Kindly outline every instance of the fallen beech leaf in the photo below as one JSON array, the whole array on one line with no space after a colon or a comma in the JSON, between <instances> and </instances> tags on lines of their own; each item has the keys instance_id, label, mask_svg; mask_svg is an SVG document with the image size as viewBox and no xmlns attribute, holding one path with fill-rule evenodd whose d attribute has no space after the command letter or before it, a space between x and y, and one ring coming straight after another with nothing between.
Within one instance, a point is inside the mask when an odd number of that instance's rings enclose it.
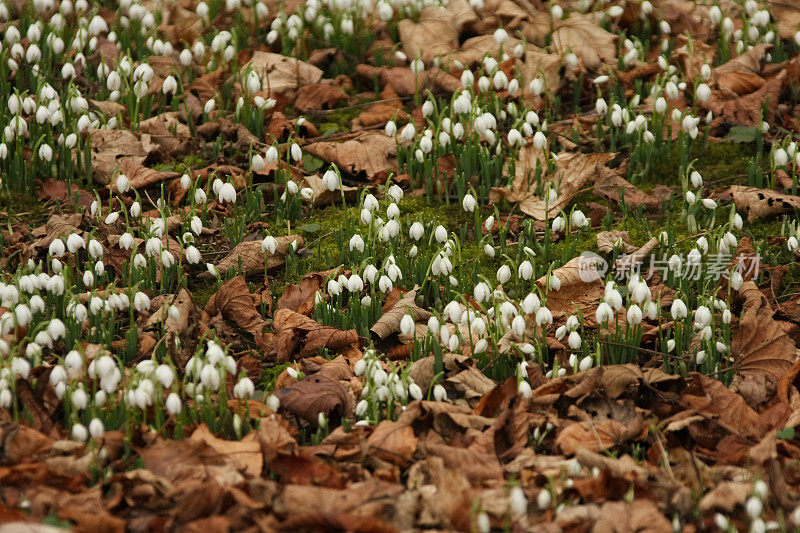
<instances>
[{"instance_id":1,"label":"fallen beech leaf","mask_svg":"<svg viewBox=\"0 0 800 533\"><path fill-rule=\"evenodd\" d=\"M767 9L779 30L780 37L785 40L792 40L800 26L800 6L793 0L766 0Z\"/></svg>"},{"instance_id":2,"label":"fallen beech leaf","mask_svg":"<svg viewBox=\"0 0 800 533\"><path fill-rule=\"evenodd\" d=\"M800 208L800 196L785 195L769 189L761 189L753 187L735 185L730 188L737 210L744 210L750 222L766 216L776 215L791 212L796 208Z\"/></svg>"},{"instance_id":3,"label":"fallen beech leaf","mask_svg":"<svg viewBox=\"0 0 800 533\"><path fill-rule=\"evenodd\" d=\"M368 438L366 443L370 452L386 461L403 467L412 461L417 447L417 439L411 426L388 420L382 420Z\"/></svg>"},{"instance_id":4,"label":"fallen beech leaf","mask_svg":"<svg viewBox=\"0 0 800 533\"><path fill-rule=\"evenodd\" d=\"M287 341L278 345L278 358L282 361L288 359L297 343L302 343L302 347L299 353L299 358L305 358L316 354L323 347L333 351L338 351L350 346L357 345L359 341L356 330L342 330L329 326L323 325L310 318L288 309L281 309L276 312L274 322L275 329L279 332L280 341ZM281 333L289 333L289 336L280 336Z\"/></svg>"},{"instance_id":5,"label":"fallen beech leaf","mask_svg":"<svg viewBox=\"0 0 800 533\"><path fill-rule=\"evenodd\" d=\"M627 231L612 230L614 231L601 231L596 234L596 238L598 250L603 253L611 253L615 247L624 253L629 253L637 249L630 242L630 238Z\"/></svg>"},{"instance_id":6,"label":"fallen beech leaf","mask_svg":"<svg viewBox=\"0 0 800 533\"><path fill-rule=\"evenodd\" d=\"M555 320L576 313L576 307L582 311L585 320L589 323L594 323L594 311L604 294L605 286L599 275L586 270L585 259L581 257L576 257L563 266L552 271L551 275L556 277L562 282L559 291L548 290L546 304L552 313ZM547 289L547 278L543 276L535 282L543 290Z\"/></svg>"},{"instance_id":7,"label":"fallen beech leaf","mask_svg":"<svg viewBox=\"0 0 800 533\"><path fill-rule=\"evenodd\" d=\"M292 242L297 242L297 249L304 247L304 239L298 235L293 235L276 238L278 245L274 254L262 250L262 241L246 241L239 244L215 266L221 275L225 275L230 269L235 268L241 275L248 275L263 271L266 265L267 270L278 268L284 265ZM209 277L209 273L203 273L202 277Z\"/></svg>"},{"instance_id":8,"label":"fallen beech leaf","mask_svg":"<svg viewBox=\"0 0 800 533\"><path fill-rule=\"evenodd\" d=\"M627 273L636 268L641 263L646 260L648 255L657 247L659 243L658 238L653 237L638 249L632 253L619 257L614 265L615 272Z\"/></svg>"},{"instance_id":9,"label":"fallen beech leaf","mask_svg":"<svg viewBox=\"0 0 800 533\"><path fill-rule=\"evenodd\" d=\"M145 161L150 151L145 145L151 148L155 148L150 142L149 134L138 136L127 130L111 129L104 129L98 128L90 131L91 153L91 159L93 178L99 183L104 185L110 183L115 173L126 160L141 166Z\"/></svg>"},{"instance_id":10,"label":"fallen beech leaf","mask_svg":"<svg viewBox=\"0 0 800 533\"><path fill-rule=\"evenodd\" d=\"M323 71L316 67L292 57L256 50L247 64L243 66L243 70L250 67L261 76L263 90L271 95L295 89L300 86L319 83L323 75Z\"/></svg>"},{"instance_id":11,"label":"fallen beech leaf","mask_svg":"<svg viewBox=\"0 0 800 533\"><path fill-rule=\"evenodd\" d=\"M393 305L391 309L383 313L380 319L372 326L371 331L376 334L379 338L384 339L394 333L400 332L400 322L405 314L410 314L413 318L415 322L420 321L425 321L432 316L430 312L419 307L416 303L416 289L406 293L402 298Z\"/></svg>"},{"instance_id":12,"label":"fallen beech leaf","mask_svg":"<svg viewBox=\"0 0 800 533\"><path fill-rule=\"evenodd\" d=\"M222 456L231 459L238 469L247 475L252 477L256 477L260 476L263 466L263 459L260 444L250 437L237 441L232 441L220 439L213 435L205 424L201 424L192 434L189 440L194 441L203 442Z\"/></svg>"},{"instance_id":13,"label":"fallen beech leaf","mask_svg":"<svg viewBox=\"0 0 800 533\"><path fill-rule=\"evenodd\" d=\"M741 396L728 389L720 382L715 379L696 373L692 373L692 382L682 395L681 400L692 408L695 412L704 416L704 425L708 419L712 425L717 421L726 431L759 440L769 430L768 426L755 411L749 407Z\"/></svg>"},{"instance_id":14,"label":"fallen beech leaf","mask_svg":"<svg viewBox=\"0 0 800 533\"><path fill-rule=\"evenodd\" d=\"M600 515L593 527L593 531L612 531L621 532L634 531L642 533L666 533L673 529L670 522L660 511L655 502L644 499L637 499L629 503L616 501L610 501L603 504L600 510Z\"/></svg>"},{"instance_id":15,"label":"fallen beech leaf","mask_svg":"<svg viewBox=\"0 0 800 533\"><path fill-rule=\"evenodd\" d=\"M733 512L737 506L742 505L753 493L752 483L744 481L723 481L702 497L699 504L699 509L704 512L713 511Z\"/></svg>"},{"instance_id":16,"label":"fallen beech leaf","mask_svg":"<svg viewBox=\"0 0 800 533\"><path fill-rule=\"evenodd\" d=\"M288 285L285 287L282 295L278 301L276 310L287 309L297 312L303 315L310 316L314 309L315 305L315 299L317 291L321 290L324 279L324 277L316 272L311 274L306 274L297 285Z\"/></svg>"},{"instance_id":17,"label":"fallen beech leaf","mask_svg":"<svg viewBox=\"0 0 800 533\"><path fill-rule=\"evenodd\" d=\"M83 219L83 215L79 213L69 215L51 215L46 224L42 227L34 229L32 233L37 238L33 245L34 248L47 249L54 239L60 238L64 241L73 233L80 235L84 234L79 228Z\"/></svg>"},{"instance_id":18,"label":"fallen beech leaf","mask_svg":"<svg viewBox=\"0 0 800 533\"><path fill-rule=\"evenodd\" d=\"M531 144L521 149L519 159L516 164L515 176L512 189L493 187L490 192L490 202L496 202L503 198L511 202L519 202L520 210L538 220L545 220L555 217L561 210L566 208L574 196L587 184L595 179L598 174L598 169L614 158L615 154L609 153L597 153L585 154L578 152L562 152L558 154L555 173L546 180L545 189L547 189L547 183L553 183L558 193L556 202L549 202L533 194L530 183L535 175L538 161L543 157L542 151L537 149ZM542 169L547 167L540 162Z\"/></svg>"},{"instance_id":19,"label":"fallen beech leaf","mask_svg":"<svg viewBox=\"0 0 800 533\"><path fill-rule=\"evenodd\" d=\"M711 111L714 117L712 124L712 130L733 125L740 125L750 127L760 127L763 120L770 122L774 120L781 94L788 77L786 70L782 70L779 74L767 80L757 91L738 97L731 98L725 91L712 91L712 97L707 101L701 103L700 107L704 112Z\"/></svg>"},{"instance_id":20,"label":"fallen beech leaf","mask_svg":"<svg viewBox=\"0 0 800 533\"><path fill-rule=\"evenodd\" d=\"M577 55L587 69L595 69L599 67L601 62L615 64L617 56L616 45L616 35L606 31L602 28L588 15L572 14L568 19L556 21L551 37L553 49L563 56L571 51Z\"/></svg>"},{"instance_id":21,"label":"fallen beech leaf","mask_svg":"<svg viewBox=\"0 0 800 533\"><path fill-rule=\"evenodd\" d=\"M395 140L380 132L366 131L357 133L348 139L341 142L327 141L322 141L309 144L304 147L305 151L328 162L336 164L343 171L353 175L357 175L364 172L368 180L397 167L396 156L397 152Z\"/></svg>"},{"instance_id":22,"label":"fallen beech leaf","mask_svg":"<svg viewBox=\"0 0 800 533\"><path fill-rule=\"evenodd\" d=\"M223 284L207 303L201 319L204 324L208 324L212 317L221 314L224 319L234 322L254 336L257 344L262 344L263 330L266 323L256 306L256 296L250 292L243 276L239 275Z\"/></svg>"},{"instance_id":23,"label":"fallen beech leaf","mask_svg":"<svg viewBox=\"0 0 800 533\"><path fill-rule=\"evenodd\" d=\"M317 83L301 86L297 92L297 97L294 105L299 111L306 112L312 110L320 110L326 108L330 108L337 103L348 98L347 94L337 86L325 83Z\"/></svg>"},{"instance_id":24,"label":"fallen beech leaf","mask_svg":"<svg viewBox=\"0 0 800 533\"><path fill-rule=\"evenodd\" d=\"M315 174L304 176L303 179L307 186L311 188L313 192L312 202L315 207L341 202L342 198L343 191L347 202L356 198L358 193L358 187L343 185L334 191L329 190L324 184L321 177Z\"/></svg>"},{"instance_id":25,"label":"fallen beech leaf","mask_svg":"<svg viewBox=\"0 0 800 533\"><path fill-rule=\"evenodd\" d=\"M653 196L644 192L621 176L615 171L604 166L597 165L597 169L598 175L595 181L593 193L598 196L619 204L624 203L634 210L641 205L648 211L657 209L661 206L661 202Z\"/></svg>"},{"instance_id":26,"label":"fallen beech leaf","mask_svg":"<svg viewBox=\"0 0 800 533\"><path fill-rule=\"evenodd\" d=\"M59 180L48 178L43 181L38 193L39 200L48 201L51 199L56 199L68 203L75 202L76 198L79 205L89 208L95 199L92 194L78 187L74 184Z\"/></svg>"},{"instance_id":27,"label":"fallen beech leaf","mask_svg":"<svg viewBox=\"0 0 800 533\"><path fill-rule=\"evenodd\" d=\"M275 393L281 401L281 408L310 423L316 425L319 413L323 413L328 420L332 420L334 423L342 418L352 416L355 401L352 395L339 380L320 373L308 376L286 388L280 390Z\"/></svg>"},{"instance_id":28,"label":"fallen beech leaf","mask_svg":"<svg viewBox=\"0 0 800 533\"><path fill-rule=\"evenodd\" d=\"M794 342L781 327L779 322L773 318L774 312L770 307L766 298L753 281L746 281L738 292L744 300L743 305L744 313L731 342L731 354L738 372L745 374L756 373L766 373L775 383L791 367L796 357L796 347Z\"/></svg>"},{"instance_id":29,"label":"fallen beech leaf","mask_svg":"<svg viewBox=\"0 0 800 533\"><path fill-rule=\"evenodd\" d=\"M453 15L448 9L439 7L428 7L422 11L416 23L409 19L399 21L398 28L404 52L410 58L419 57L424 63L430 64L436 56L445 56L458 48L458 37L461 27L458 21L453 19Z\"/></svg>"},{"instance_id":30,"label":"fallen beech leaf","mask_svg":"<svg viewBox=\"0 0 800 533\"><path fill-rule=\"evenodd\" d=\"M130 182L131 189L142 189L162 182L168 180L180 177L181 173L166 171L160 171L146 167L134 160L128 159L124 159L120 167L120 172L126 175Z\"/></svg>"},{"instance_id":31,"label":"fallen beech leaf","mask_svg":"<svg viewBox=\"0 0 800 533\"><path fill-rule=\"evenodd\" d=\"M646 435L648 426L645 420L640 416L625 424L615 420L607 420L598 424L588 421L571 424L559 432L556 438L556 445L561 452L572 456L580 449L586 449L596 452L604 451L614 446L633 440L637 440Z\"/></svg>"}]
</instances>

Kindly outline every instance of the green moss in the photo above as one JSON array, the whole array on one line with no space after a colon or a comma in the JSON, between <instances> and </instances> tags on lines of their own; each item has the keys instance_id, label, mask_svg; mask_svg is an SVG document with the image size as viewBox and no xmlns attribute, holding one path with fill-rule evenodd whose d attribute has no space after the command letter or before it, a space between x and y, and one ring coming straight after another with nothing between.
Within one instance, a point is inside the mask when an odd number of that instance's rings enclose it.
<instances>
[{"instance_id":1,"label":"green moss","mask_svg":"<svg viewBox=\"0 0 800 533\"><path fill-rule=\"evenodd\" d=\"M216 293L218 288L216 280L208 280L193 278L197 283L193 285L191 282L189 288L192 294L192 298L195 305L200 309L204 309L211 297Z\"/></svg>"},{"instance_id":2,"label":"green moss","mask_svg":"<svg viewBox=\"0 0 800 533\"><path fill-rule=\"evenodd\" d=\"M322 112L322 121L319 129L320 133L333 132L350 132L352 121L363 111L363 107L345 107Z\"/></svg>"},{"instance_id":3,"label":"green moss","mask_svg":"<svg viewBox=\"0 0 800 533\"><path fill-rule=\"evenodd\" d=\"M261 372L259 381L257 385L257 388L264 391L268 394L274 391L275 389L277 379L282 372L291 364L286 363L284 364L280 364L270 367L263 368Z\"/></svg>"},{"instance_id":4,"label":"green moss","mask_svg":"<svg viewBox=\"0 0 800 533\"><path fill-rule=\"evenodd\" d=\"M26 221L31 229L42 225L46 222L50 215L44 203L40 201L32 194L6 191L0 191L0 212L5 213L5 217L4 222L12 224L23 220Z\"/></svg>"},{"instance_id":5,"label":"green moss","mask_svg":"<svg viewBox=\"0 0 800 533\"><path fill-rule=\"evenodd\" d=\"M719 187L736 183L742 183L747 176L748 167L750 160L757 156L757 146L752 143L709 142L703 147L701 141L692 142L690 160L697 159L692 167L701 174L708 187ZM657 185L680 186L679 172L680 168L680 145L676 142L671 145L671 150L667 160L653 168L651 175L647 178L638 182L637 186L648 191Z\"/></svg>"},{"instance_id":6,"label":"green moss","mask_svg":"<svg viewBox=\"0 0 800 533\"><path fill-rule=\"evenodd\" d=\"M181 159L177 159L157 164L153 168L159 171L184 173L206 166L206 162L196 154L190 154Z\"/></svg>"}]
</instances>

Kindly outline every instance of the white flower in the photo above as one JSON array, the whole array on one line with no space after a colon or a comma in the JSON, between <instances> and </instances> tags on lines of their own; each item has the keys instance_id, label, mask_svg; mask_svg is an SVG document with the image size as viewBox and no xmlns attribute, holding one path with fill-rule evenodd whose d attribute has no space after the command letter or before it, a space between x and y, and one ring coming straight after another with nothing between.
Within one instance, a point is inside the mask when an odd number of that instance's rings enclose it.
<instances>
[{"instance_id":1,"label":"white flower","mask_svg":"<svg viewBox=\"0 0 800 533\"><path fill-rule=\"evenodd\" d=\"M339 187L339 178L335 171L329 169L323 176L322 181L327 190L332 191L336 191Z\"/></svg>"},{"instance_id":2,"label":"white flower","mask_svg":"<svg viewBox=\"0 0 800 533\"><path fill-rule=\"evenodd\" d=\"M414 334L415 327L415 323L413 318L410 314L405 314L402 318L400 322L400 330L403 335L410 336Z\"/></svg>"},{"instance_id":3,"label":"white flower","mask_svg":"<svg viewBox=\"0 0 800 533\"><path fill-rule=\"evenodd\" d=\"M476 205L476 201L474 197L470 194L466 194L462 201L462 206L464 210L468 212L474 212Z\"/></svg>"},{"instance_id":4,"label":"white flower","mask_svg":"<svg viewBox=\"0 0 800 533\"><path fill-rule=\"evenodd\" d=\"M702 203L704 207L710 210L712 210L716 209L717 205L717 204L713 199L707 198L702 200Z\"/></svg>"},{"instance_id":5,"label":"white flower","mask_svg":"<svg viewBox=\"0 0 800 533\"><path fill-rule=\"evenodd\" d=\"M608 322L614 320L614 314L613 310L609 304L605 302L601 302L598 306L596 313L596 320L598 324L602 324L604 322Z\"/></svg>"},{"instance_id":6,"label":"white flower","mask_svg":"<svg viewBox=\"0 0 800 533\"><path fill-rule=\"evenodd\" d=\"M236 202L237 194L233 184L229 183L224 183L220 189L218 197L221 202L227 202L234 203Z\"/></svg>"},{"instance_id":7,"label":"white flower","mask_svg":"<svg viewBox=\"0 0 800 533\"><path fill-rule=\"evenodd\" d=\"M746 500L745 505L745 509L748 516L752 519L756 519L760 517L763 511L763 505L760 499L756 496L752 496Z\"/></svg>"},{"instance_id":8,"label":"white flower","mask_svg":"<svg viewBox=\"0 0 800 533\"><path fill-rule=\"evenodd\" d=\"M177 91L178 87L177 80L171 74L163 81L162 92L165 95L171 94L174 95Z\"/></svg>"},{"instance_id":9,"label":"white flower","mask_svg":"<svg viewBox=\"0 0 800 533\"><path fill-rule=\"evenodd\" d=\"M200 252L195 246L191 245L186 248L186 255L187 261L191 264L198 264L202 258Z\"/></svg>"},{"instance_id":10,"label":"white flower","mask_svg":"<svg viewBox=\"0 0 800 533\"><path fill-rule=\"evenodd\" d=\"M71 433L71 438L76 441L81 442L85 442L88 438L89 434L88 431L84 425L80 423L77 423L72 426Z\"/></svg>"},{"instance_id":11,"label":"white flower","mask_svg":"<svg viewBox=\"0 0 800 533\"><path fill-rule=\"evenodd\" d=\"M545 489L542 489L537 496L537 505L539 509L546 509L550 506L551 500L551 495L549 491Z\"/></svg>"},{"instance_id":12,"label":"white flower","mask_svg":"<svg viewBox=\"0 0 800 533\"><path fill-rule=\"evenodd\" d=\"M435 401L443 401L447 399L447 393L445 389L441 384L437 384L433 390L433 396Z\"/></svg>"},{"instance_id":13,"label":"white flower","mask_svg":"<svg viewBox=\"0 0 800 533\"><path fill-rule=\"evenodd\" d=\"M278 243L276 239L269 234L262 242L261 246L263 251L267 252L271 255L275 254L277 249Z\"/></svg>"},{"instance_id":14,"label":"white flower","mask_svg":"<svg viewBox=\"0 0 800 533\"><path fill-rule=\"evenodd\" d=\"M410 237L416 241L420 240L424 234L424 229L423 225L419 222L414 222L409 229L409 233Z\"/></svg>"},{"instance_id":15,"label":"white flower","mask_svg":"<svg viewBox=\"0 0 800 533\"><path fill-rule=\"evenodd\" d=\"M778 167L786 165L788 162L789 157L786 151L782 148L777 148L773 154L773 161L775 166Z\"/></svg>"},{"instance_id":16,"label":"white flower","mask_svg":"<svg viewBox=\"0 0 800 533\"><path fill-rule=\"evenodd\" d=\"M502 284L506 282L510 279L511 275L511 271L509 266L503 263L496 273L496 277L499 283Z\"/></svg>"},{"instance_id":17,"label":"white flower","mask_svg":"<svg viewBox=\"0 0 800 533\"><path fill-rule=\"evenodd\" d=\"M434 231L434 236L437 242L444 243L447 239L447 230L442 225L438 225Z\"/></svg>"},{"instance_id":18,"label":"white flower","mask_svg":"<svg viewBox=\"0 0 800 533\"><path fill-rule=\"evenodd\" d=\"M542 326L546 324L552 324L553 320L553 316L551 311L546 307L542 307L536 312L535 319L536 317L536 322L538 326Z\"/></svg>"}]
</instances>

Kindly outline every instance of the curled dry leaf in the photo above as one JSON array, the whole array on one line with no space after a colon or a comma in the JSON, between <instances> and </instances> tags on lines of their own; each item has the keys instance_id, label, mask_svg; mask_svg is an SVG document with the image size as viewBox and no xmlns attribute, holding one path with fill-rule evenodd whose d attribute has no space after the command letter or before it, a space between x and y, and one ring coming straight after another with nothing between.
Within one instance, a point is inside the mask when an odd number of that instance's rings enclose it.
<instances>
[{"instance_id":1,"label":"curled dry leaf","mask_svg":"<svg viewBox=\"0 0 800 533\"><path fill-rule=\"evenodd\" d=\"M458 48L458 39L463 23L476 18L475 14L467 5L466 10L463 2L454 2L446 7L429 7L423 10L416 23L409 19L402 20L397 24L404 53L410 58L420 58L425 64L429 64L438 56L446 56Z\"/></svg>"},{"instance_id":2,"label":"curled dry leaf","mask_svg":"<svg viewBox=\"0 0 800 533\"><path fill-rule=\"evenodd\" d=\"M596 234L596 238L598 250L603 253L609 253L613 251L615 247L623 253L629 253L635 251L637 248L630 243L630 237L627 231L614 230L610 231L601 231Z\"/></svg>"},{"instance_id":3,"label":"curled dry leaf","mask_svg":"<svg viewBox=\"0 0 800 533\"><path fill-rule=\"evenodd\" d=\"M336 164L343 171L353 175L357 175L363 172L369 180L397 167L397 152L395 140L380 132L367 131L357 133L342 142L328 141L323 141L312 143L304 147L307 152L328 162Z\"/></svg>"},{"instance_id":4,"label":"curled dry leaf","mask_svg":"<svg viewBox=\"0 0 800 533\"><path fill-rule=\"evenodd\" d=\"M737 210L743 210L747 215L749 221L753 221L763 217L781 214L791 212L795 209L800 207L800 196L795 196L782 194L770 189L761 189L753 187L735 185L730 188Z\"/></svg>"},{"instance_id":5,"label":"curled dry leaf","mask_svg":"<svg viewBox=\"0 0 800 533\"><path fill-rule=\"evenodd\" d=\"M795 359L796 345L781 326L781 323L773 318L774 312L770 307L766 298L753 281L745 281L739 292L744 301L743 305L744 313L731 342L731 354L738 372L743 374L760 373L767 374L772 381L777 382L792 365Z\"/></svg>"},{"instance_id":6,"label":"curled dry leaf","mask_svg":"<svg viewBox=\"0 0 800 533\"><path fill-rule=\"evenodd\" d=\"M322 178L316 174L302 177L306 185L312 189L313 193L312 202L315 207L327 205L335 203L341 203L342 195L344 191L345 200L349 202L357 197L358 187L343 185L335 191L329 190L324 184Z\"/></svg>"},{"instance_id":7,"label":"curled dry leaf","mask_svg":"<svg viewBox=\"0 0 800 533\"><path fill-rule=\"evenodd\" d=\"M207 303L201 319L204 324L208 324L214 316L221 315L226 320L234 322L254 336L257 344L263 344L263 328L267 324L256 307L257 301L256 295L250 293L246 282L243 276L239 275L223 284Z\"/></svg>"},{"instance_id":8,"label":"curled dry leaf","mask_svg":"<svg viewBox=\"0 0 800 533\"><path fill-rule=\"evenodd\" d=\"M572 456L580 449L585 449L596 452L603 451L631 440L637 440L644 437L647 433L648 425L643 417L637 416L625 423L615 420L607 420L597 424L592 421L586 421L571 424L559 432L556 438L556 445L561 452Z\"/></svg>"},{"instance_id":9,"label":"curled dry leaf","mask_svg":"<svg viewBox=\"0 0 800 533\"><path fill-rule=\"evenodd\" d=\"M403 467L412 462L417 446L417 439L411 426L388 420L382 420L368 438L366 443L371 453L390 463Z\"/></svg>"},{"instance_id":10,"label":"curled dry leaf","mask_svg":"<svg viewBox=\"0 0 800 533\"><path fill-rule=\"evenodd\" d=\"M143 164L149 154L155 147L151 142L148 134L138 136L127 130L107 129L95 129L90 132L91 152L91 161L93 177L99 184L106 184L110 183L114 175L123 163L127 161L139 165Z\"/></svg>"},{"instance_id":11,"label":"curled dry leaf","mask_svg":"<svg viewBox=\"0 0 800 533\"><path fill-rule=\"evenodd\" d=\"M741 437L753 439L757 442L769 429L768 424L752 409L748 406L742 397L724 386L720 381L697 373L692 373L692 384L685 390L681 397L681 401L693 409L694 413L703 416L702 422L691 424L697 426L694 431L700 431L709 426L715 430L718 426L725 431ZM711 433L711 443L720 438L718 430ZM702 435L697 432L696 436Z\"/></svg>"},{"instance_id":12,"label":"curled dry leaf","mask_svg":"<svg viewBox=\"0 0 800 533\"><path fill-rule=\"evenodd\" d=\"M615 263L614 268L616 272L620 272L627 273L637 268L659 244L658 238L653 237L639 248L632 253L619 257Z\"/></svg>"},{"instance_id":13,"label":"curled dry leaf","mask_svg":"<svg viewBox=\"0 0 800 533\"><path fill-rule=\"evenodd\" d=\"M306 112L312 110L320 110L326 108L330 108L337 103L348 98L347 94L340 88L334 85L323 83L318 83L301 86L297 92L297 97L294 105L299 111Z\"/></svg>"},{"instance_id":14,"label":"curled dry leaf","mask_svg":"<svg viewBox=\"0 0 800 533\"><path fill-rule=\"evenodd\" d=\"M654 196L644 192L624 178L616 171L603 166L598 165L596 168L597 172L593 192L597 196L619 204L624 203L634 209L643 206L645 210L651 211L660 208L661 202Z\"/></svg>"},{"instance_id":15,"label":"curled dry leaf","mask_svg":"<svg viewBox=\"0 0 800 533\"><path fill-rule=\"evenodd\" d=\"M415 322L420 321L425 321L432 316L430 312L419 307L415 301L417 292L416 289L408 292L387 311L383 313L380 319L372 326L371 331L376 334L379 338L383 339L394 333L400 332L400 323L404 315L409 314L413 317Z\"/></svg>"},{"instance_id":16,"label":"curled dry leaf","mask_svg":"<svg viewBox=\"0 0 800 533\"><path fill-rule=\"evenodd\" d=\"M230 269L235 268L241 275L248 275L263 271L265 267L269 270L281 267L285 264L286 257L289 252L289 247L295 242L298 250L304 246L304 239L298 235L292 235L277 238L278 245L274 254L263 251L261 241L246 241L239 244L224 258L215 267L224 276ZM202 276L207 277L211 275L203 272Z\"/></svg>"},{"instance_id":17,"label":"curled dry leaf","mask_svg":"<svg viewBox=\"0 0 800 533\"><path fill-rule=\"evenodd\" d=\"M602 62L615 64L617 56L616 43L616 35L609 32L600 27L589 15L573 14L567 19L556 22L551 38L553 49L561 55L571 52L575 53L587 69L597 69Z\"/></svg>"},{"instance_id":18,"label":"curled dry leaf","mask_svg":"<svg viewBox=\"0 0 800 533\"><path fill-rule=\"evenodd\" d=\"M306 377L290 386L275 392L280 400L282 409L309 423L317 425L319 413L323 413L327 418L336 420L352 416L354 405L354 397L340 381L324 374L317 373Z\"/></svg>"},{"instance_id":19,"label":"curled dry leaf","mask_svg":"<svg viewBox=\"0 0 800 533\"><path fill-rule=\"evenodd\" d=\"M563 266L554 270L551 275L556 277L562 282L559 291L547 290L547 280L545 276L536 281L537 286L544 291L547 291L547 306L552 313L555 320L575 313L577 309L581 310L586 320L593 319L594 314L593 310L598 304L604 293L605 286L597 271L592 271L591 266L584 257L575 257Z\"/></svg>"},{"instance_id":20,"label":"curled dry leaf","mask_svg":"<svg viewBox=\"0 0 800 533\"><path fill-rule=\"evenodd\" d=\"M766 0L767 8L778 28L780 37L785 40L793 40L800 24L800 5L793 0Z\"/></svg>"},{"instance_id":21,"label":"curled dry leaf","mask_svg":"<svg viewBox=\"0 0 800 533\"><path fill-rule=\"evenodd\" d=\"M289 359L298 345L301 346L298 356L304 358L317 354L323 347L334 352L359 344L359 338L356 330L342 330L329 326L323 325L310 318L288 309L280 309L275 314L274 325L277 333L267 341L276 344L278 361L285 361Z\"/></svg>"},{"instance_id":22,"label":"curled dry leaf","mask_svg":"<svg viewBox=\"0 0 800 533\"><path fill-rule=\"evenodd\" d=\"M251 67L262 79L262 89L270 94L270 95L296 89L300 86L319 83L323 75L323 70L295 58L258 50L254 52L252 58L243 68Z\"/></svg>"},{"instance_id":23,"label":"curled dry leaf","mask_svg":"<svg viewBox=\"0 0 800 533\"><path fill-rule=\"evenodd\" d=\"M287 285L277 303L277 310L284 309L288 309L299 313L303 315L310 316L314 309L316 293L321 290L324 277L318 273L312 273L304 276L298 284L294 285Z\"/></svg>"},{"instance_id":24,"label":"curled dry leaf","mask_svg":"<svg viewBox=\"0 0 800 533\"><path fill-rule=\"evenodd\" d=\"M511 189L495 187L490 190L490 202L496 202L503 198L511 202L519 202L519 207L522 212L539 220L546 220L554 217L569 205L570 201L580 190L597 177L598 169L613 159L616 154L610 153L597 153L585 154L578 152L560 152L555 163L557 169L545 182L545 190L548 183L552 183L558 193L556 201L550 202L535 195L531 187L538 166L546 168L543 151L536 148L530 143L520 151L519 159L516 163L515 177Z\"/></svg>"}]
</instances>

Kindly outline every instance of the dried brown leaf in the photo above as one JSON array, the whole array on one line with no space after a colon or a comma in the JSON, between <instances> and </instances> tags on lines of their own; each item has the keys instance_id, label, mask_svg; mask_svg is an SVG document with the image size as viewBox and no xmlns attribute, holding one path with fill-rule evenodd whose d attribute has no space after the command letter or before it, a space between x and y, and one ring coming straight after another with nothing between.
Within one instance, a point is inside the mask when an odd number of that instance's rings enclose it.
<instances>
[{"instance_id":1,"label":"dried brown leaf","mask_svg":"<svg viewBox=\"0 0 800 533\"><path fill-rule=\"evenodd\" d=\"M263 329L267 321L262 317L256 306L257 302L256 296L250 293L246 282L243 276L239 275L223 284L207 303L201 319L206 326L214 316L221 315L226 320L234 322L254 336L257 343L261 345L263 334Z\"/></svg>"},{"instance_id":2,"label":"dried brown leaf","mask_svg":"<svg viewBox=\"0 0 800 533\"><path fill-rule=\"evenodd\" d=\"M773 318L774 312L770 307L766 298L753 281L745 281L739 292L744 301L743 306L744 313L731 342L731 354L738 371L744 374L761 373L766 374L776 383L791 366L795 359L796 346L794 342L781 327L780 323Z\"/></svg>"},{"instance_id":3,"label":"dried brown leaf","mask_svg":"<svg viewBox=\"0 0 800 533\"><path fill-rule=\"evenodd\" d=\"M776 215L791 212L795 209L800 207L800 196L785 195L769 189L762 189L746 186L735 185L731 187L732 196L738 210L743 210L747 214L748 220L752 222L762 217Z\"/></svg>"},{"instance_id":4,"label":"dried brown leaf","mask_svg":"<svg viewBox=\"0 0 800 533\"><path fill-rule=\"evenodd\" d=\"M312 110L320 110L326 108L330 108L337 103L348 98L347 94L340 88L334 85L322 83L317 83L301 86L297 92L297 97L294 104L297 109L302 112L306 112Z\"/></svg>"},{"instance_id":5,"label":"dried brown leaf","mask_svg":"<svg viewBox=\"0 0 800 533\"><path fill-rule=\"evenodd\" d=\"M290 386L275 392L281 402L281 409L285 410L299 418L314 425L318 423L319 413L323 413L329 420L339 420L344 417L352 416L354 405L354 397L340 381L323 374L318 373L306 377Z\"/></svg>"},{"instance_id":6,"label":"dried brown leaf","mask_svg":"<svg viewBox=\"0 0 800 533\"><path fill-rule=\"evenodd\" d=\"M430 312L419 307L416 303L416 289L406 293L399 301L393 305L391 309L383 313L380 319L372 326L371 331L376 334L379 338L383 339L394 333L400 332L400 322L405 314L409 314L413 317L415 322L420 321L425 321L432 316Z\"/></svg>"},{"instance_id":7,"label":"dried brown leaf","mask_svg":"<svg viewBox=\"0 0 800 533\"><path fill-rule=\"evenodd\" d=\"M307 152L328 162L336 164L343 171L353 175L357 175L363 172L369 180L397 167L396 157L397 153L395 140L380 132L366 131L357 133L350 138L342 142L326 141L315 142L304 147Z\"/></svg>"},{"instance_id":8,"label":"dried brown leaf","mask_svg":"<svg viewBox=\"0 0 800 533\"><path fill-rule=\"evenodd\" d=\"M278 245L274 255L262 250L262 241L246 241L239 244L224 258L216 266L217 270L224 276L231 268L236 268L241 275L248 275L263 271L266 263L266 269L270 270L281 267L285 264L285 260L292 242L296 242L299 250L304 244L304 239L298 235L293 235L276 238Z\"/></svg>"}]
</instances>

